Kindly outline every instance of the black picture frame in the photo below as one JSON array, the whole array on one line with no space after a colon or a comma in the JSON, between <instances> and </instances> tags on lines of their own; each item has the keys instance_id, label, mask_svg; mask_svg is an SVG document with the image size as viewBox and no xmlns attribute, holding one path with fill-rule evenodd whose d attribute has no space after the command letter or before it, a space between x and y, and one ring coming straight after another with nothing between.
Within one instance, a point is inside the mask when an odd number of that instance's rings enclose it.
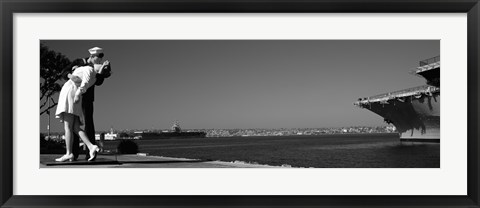
<instances>
[{"instance_id":1,"label":"black picture frame","mask_svg":"<svg viewBox=\"0 0 480 208\"><path fill-rule=\"evenodd\" d=\"M0 75L1 83L0 97L2 102L0 104L1 125L0 130L1 139L0 144L0 207L146 207L306 207L370 207L374 206L393 207L479 207L479 134L478 128L479 74L479 21L480 6L478 0L411 0L407 1L393 0L339 0L335 1L327 0L173 0L91 0L87 1L75 0L0 0L1 20L1 49L0 62L2 67ZM83 13L85 12L94 13L154 13L158 12L173 13L313 13L321 12L340 13L467 13L468 23L468 149L468 194L464 196L352 196L37 196L13 195L13 133L13 69L13 13Z\"/></svg>"}]
</instances>

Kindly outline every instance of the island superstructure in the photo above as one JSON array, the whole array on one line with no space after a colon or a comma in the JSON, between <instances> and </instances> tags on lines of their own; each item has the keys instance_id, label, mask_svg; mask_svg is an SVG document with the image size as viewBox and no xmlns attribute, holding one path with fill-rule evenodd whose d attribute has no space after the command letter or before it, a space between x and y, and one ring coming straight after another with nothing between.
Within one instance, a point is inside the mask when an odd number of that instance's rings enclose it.
<instances>
[{"instance_id":1,"label":"island superstructure","mask_svg":"<svg viewBox=\"0 0 480 208\"><path fill-rule=\"evenodd\" d=\"M426 84L424 85L383 94L364 98L360 98L353 104L359 107L369 110L383 117L384 121L395 126L400 135L400 141L440 142L440 56L435 57L420 61L419 66L415 69L414 73L422 77L426 80Z\"/></svg>"}]
</instances>

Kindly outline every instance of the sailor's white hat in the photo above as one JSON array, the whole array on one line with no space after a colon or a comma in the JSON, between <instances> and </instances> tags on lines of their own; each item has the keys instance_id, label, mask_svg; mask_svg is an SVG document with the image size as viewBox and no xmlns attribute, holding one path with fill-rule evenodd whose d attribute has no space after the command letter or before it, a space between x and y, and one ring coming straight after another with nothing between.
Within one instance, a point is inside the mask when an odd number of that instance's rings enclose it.
<instances>
[{"instance_id":1,"label":"sailor's white hat","mask_svg":"<svg viewBox=\"0 0 480 208\"><path fill-rule=\"evenodd\" d=\"M99 47L96 47L92 48L88 50L91 55L97 55L103 53L103 49Z\"/></svg>"}]
</instances>

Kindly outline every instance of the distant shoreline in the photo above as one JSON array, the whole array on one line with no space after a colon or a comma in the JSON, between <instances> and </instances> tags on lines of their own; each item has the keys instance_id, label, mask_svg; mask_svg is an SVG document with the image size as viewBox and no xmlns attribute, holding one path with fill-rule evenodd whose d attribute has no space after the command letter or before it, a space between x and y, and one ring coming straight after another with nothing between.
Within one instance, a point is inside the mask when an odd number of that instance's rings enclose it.
<instances>
[{"instance_id":1,"label":"distant shoreline","mask_svg":"<svg viewBox=\"0 0 480 208\"><path fill-rule=\"evenodd\" d=\"M333 135L347 135L345 136L352 135L389 135L400 134L397 132L373 132L371 133L364 132L360 133L330 133L314 134L308 135L304 134L296 135L250 135L252 136L247 135L239 136L241 135L223 136L208 136L207 134L206 138L214 138L233 137L279 137L298 136L306 136L306 137L310 136L314 136ZM51 132L51 135L62 135L65 133ZM46 137L48 133L41 132L42 135L43 133Z\"/></svg>"},{"instance_id":2,"label":"distant shoreline","mask_svg":"<svg viewBox=\"0 0 480 208\"><path fill-rule=\"evenodd\" d=\"M175 137L167 138L156 138L134 139L137 140L145 141L160 140L181 140L192 139L196 140L207 139L216 139L216 138L220 139L229 138L227 139L248 138L265 138L270 137L270 138L274 137L279 138L285 137L283 138L290 138L295 137L302 138L313 137L311 138L318 137L340 137L347 136L351 137L360 136L370 135L375 136L391 136L393 135L400 137L398 133L337 133L333 134L329 134L311 135L274 135L276 136L270 135L246 136L220 136L197 138L192 137L190 138L184 138L180 137L176 138ZM122 140L122 138L119 139L106 141L107 142L111 141Z\"/></svg>"},{"instance_id":3,"label":"distant shoreline","mask_svg":"<svg viewBox=\"0 0 480 208\"><path fill-rule=\"evenodd\" d=\"M391 135L400 134L397 132L388 133L382 132L376 132L374 133L329 133L310 135L263 135L243 136L207 136L206 138L224 138L232 137L239 138L258 137L293 137L291 136L300 137L307 137L326 136L344 136L363 135Z\"/></svg>"},{"instance_id":4,"label":"distant shoreline","mask_svg":"<svg viewBox=\"0 0 480 208\"><path fill-rule=\"evenodd\" d=\"M217 128L197 129L193 128L185 129L181 132L202 131L207 133L216 132L229 132L230 134L235 133L239 134L252 133L258 134L267 132L284 133L289 133L289 134L301 132L303 133L308 132L313 133L317 135L324 134L344 134L353 133L351 134L360 133L396 133L396 129L392 126L351 126L347 127L337 127L301 128L233 128L225 129ZM145 132L161 132L170 131L170 129L126 129L118 130L112 129L116 133L131 133L140 131ZM97 130L96 133L107 133L112 130L103 130L101 131ZM53 135L56 134L62 134L65 132L61 131L62 132L49 132ZM48 134L48 131L39 132L43 134ZM264 135L267 136L277 136L275 135Z\"/></svg>"}]
</instances>

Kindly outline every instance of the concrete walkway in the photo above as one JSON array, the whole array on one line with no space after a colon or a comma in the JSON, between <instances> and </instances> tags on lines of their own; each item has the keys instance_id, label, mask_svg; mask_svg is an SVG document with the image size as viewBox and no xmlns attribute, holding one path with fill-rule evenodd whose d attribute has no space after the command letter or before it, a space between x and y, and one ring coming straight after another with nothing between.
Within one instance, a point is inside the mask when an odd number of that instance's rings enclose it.
<instances>
[{"instance_id":1,"label":"concrete walkway","mask_svg":"<svg viewBox=\"0 0 480 208\"><path fill-rule=\"evenodd\" d=\"M61 157L63 155L45 154L40 154L40 168L281 168L283 167L270 166L266 165L250 164L239 162L208 161L195 159L177 158L154 156L147 156L149 155L138 153L140 154L125 155L99 154L95 161L89 162L85 160L83 155L79 157L79 161L69 162L55 162L55 158Z\"/></svg>"}]
</instances>

